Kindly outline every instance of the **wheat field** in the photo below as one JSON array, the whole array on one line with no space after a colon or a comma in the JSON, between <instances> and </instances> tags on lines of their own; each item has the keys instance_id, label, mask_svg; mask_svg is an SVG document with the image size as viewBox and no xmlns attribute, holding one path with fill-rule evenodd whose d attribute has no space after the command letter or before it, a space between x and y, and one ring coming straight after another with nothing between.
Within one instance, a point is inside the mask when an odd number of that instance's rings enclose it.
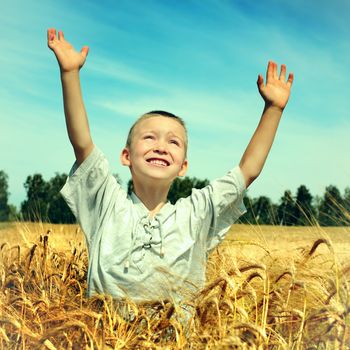
<instances>
[{"instance_id":1,"label":"wheat field","mask_svg":"<svg viewBox=\"0 0 350 350\"><path fill-rule=\"evenodd\" d=\"M225 241L212 253L208 262L206 287L194 298L181 305L174 305L166 301L137 305L130 301L117 301L108 296L85 297L87 265L87 254L83 236L78 226L35 223L15 223L0 225L0 286L1 290L0 337L0 349L241 349L350 349L350 263L348 258L350 246L350 227L294 227L233 225ZM184 310L191 310L191 317L184 322Z\"/></svg>"}]
</instances>

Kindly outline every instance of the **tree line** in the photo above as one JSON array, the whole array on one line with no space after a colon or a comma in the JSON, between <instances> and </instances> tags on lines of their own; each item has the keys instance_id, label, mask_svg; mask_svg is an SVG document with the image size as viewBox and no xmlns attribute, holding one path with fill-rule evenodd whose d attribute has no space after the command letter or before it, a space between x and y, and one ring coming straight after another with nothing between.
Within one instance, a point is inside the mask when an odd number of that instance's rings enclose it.
<instances>
[{"instance_id":1,"label":"tree line","mask_svg":"<svg viewBox=\"0 0 350 350\"><path fill-rule=\"evenodd\" d=\"M350 188L346 187L343 196L335 185L326 186L323 196L312 196L310 192L305 185L300 185L294 196L290 190L286 190L277 204L272 202L270 198L263 196L251 199L247 193L243 200L247 211L239 220L240 223L267 225L304 226L318 224L322 226L339 226L350 225ZM50 180L46 181L41 174L34 174L27 177L24 183L24 187L26 191L26 198L18 208L8 203L9 192L8 187L8 175L0 169L0 221L22 220L27 221L42 221L54 223L75 223L75 219L59 192L66 180L67 175L63 173L57 173ZM201 180L194 177L175 178L168 195L168 200L172 203L191 194L192 188L202 188L210 183L207 179ZM129 195L133 189L131 179L127 185ZM119 183L121 182L118 175L114 175Z\"/></svg>"}]
</instances>

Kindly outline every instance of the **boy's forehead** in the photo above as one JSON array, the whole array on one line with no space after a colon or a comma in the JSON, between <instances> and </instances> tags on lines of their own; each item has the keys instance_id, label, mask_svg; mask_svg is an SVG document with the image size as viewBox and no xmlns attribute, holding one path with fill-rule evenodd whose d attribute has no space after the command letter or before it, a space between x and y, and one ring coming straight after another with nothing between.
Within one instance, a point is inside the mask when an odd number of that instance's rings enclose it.
<instances>
[{"instance_id":1,"label":"boy's forehead","mask_svg":"<svg viewBox=\"0 0 350 350\"><path fill-rule=\"evenodd\" d=\"M153 116L140 120L140 121L135 127L135 131L136 133L140 133L144 132L148 130L162 130L175 133L179 133L185 137L185 130L183 126L177 121L174 119L162 116Z\"/></svg>"}]
</instances>

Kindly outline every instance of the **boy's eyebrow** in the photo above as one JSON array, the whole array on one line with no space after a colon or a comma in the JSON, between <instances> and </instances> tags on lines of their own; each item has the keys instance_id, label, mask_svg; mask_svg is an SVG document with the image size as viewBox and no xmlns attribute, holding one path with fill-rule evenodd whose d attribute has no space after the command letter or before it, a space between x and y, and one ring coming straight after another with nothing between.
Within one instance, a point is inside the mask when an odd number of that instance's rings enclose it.
<instances>
[{"instance_id":1,"label":"boy's eyebrow","mask_svg":"<svg viewBox=\"0 0 350 350\"><path fill-rule=\"evenodd\" d=\"M172 131L171 131L167 132L167 135L169 135L169 134L174 137L181 139L179 140L184 140L184 138L183 138L177 134L176 134ZM152 133L157 134L157 131L156 131L152 129L148 129L150 130L146 130L142 132L141 131L141 135L147 134L148 133Z\"/></svg>"},{"instance_id":2,"label":"boy's eyebrow","mask_svg":"<svg viewBox=\"0 0 350 350\"><path fill-rule=\"evenodd\" d=\"M170 136L178 138L182 140L182 137L172 132L167 133L171 135Z\"/></svg>"}]
</instances>

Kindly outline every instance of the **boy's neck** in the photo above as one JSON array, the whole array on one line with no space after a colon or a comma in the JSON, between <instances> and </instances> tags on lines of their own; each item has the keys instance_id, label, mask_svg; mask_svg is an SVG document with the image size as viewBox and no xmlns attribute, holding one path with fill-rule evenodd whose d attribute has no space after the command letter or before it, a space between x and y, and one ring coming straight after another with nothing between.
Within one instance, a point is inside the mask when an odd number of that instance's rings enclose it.
<instances>
[{"instance_id":1,"label":"boy's neck","mask_svg":"<svg viewBox=\"0 0 350 350\"><path fill-rule=\"evenodd\" d=\"M156 215L164 205L167 201L167 197L169 189L168 187L163 187L158 185L154 186L143 186L139 184L134 183L134 191L136 195L141 201L149 211L150 216L152 217Z\"/></svg>"}]
</instances>

